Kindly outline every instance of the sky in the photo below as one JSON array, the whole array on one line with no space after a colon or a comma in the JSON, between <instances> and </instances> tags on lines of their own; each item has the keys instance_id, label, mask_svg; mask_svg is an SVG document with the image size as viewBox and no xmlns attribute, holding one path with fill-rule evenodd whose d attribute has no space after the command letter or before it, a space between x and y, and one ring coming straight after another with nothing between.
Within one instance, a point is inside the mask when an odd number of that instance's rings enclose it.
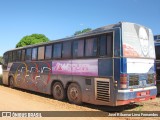
<instances>
[{"instance_id":1,"label":"sky","mask_svg":"<svg viewBox=\"0 0 160 120\"><path fill-rule=\"evenodd\" d=\"M5 51L15 48L16 45L24 36L33 34L34 33L43 34L51 40L54 40L62 38L73 35L77 31L82 30L86 28L91 28L93 29L107 25L117 23L121 21L137 23L152 29L154 35L160 34L160 0L0 0L0 56L2 56Z\"/></svg>"}]
</instances>

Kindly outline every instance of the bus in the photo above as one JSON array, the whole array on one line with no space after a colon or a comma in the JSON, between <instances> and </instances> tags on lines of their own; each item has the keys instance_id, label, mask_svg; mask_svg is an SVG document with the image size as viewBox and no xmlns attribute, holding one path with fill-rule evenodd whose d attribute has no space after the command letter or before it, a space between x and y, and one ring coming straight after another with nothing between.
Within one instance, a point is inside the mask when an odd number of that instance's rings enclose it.
<instances>
[{"instance_id":1,"label":"bus","mask_svg":"<svg viewBox=\"0 0 160 120\"><path fill-rule=\"evenodd\" d=\"M3 84L10 86L11 88L15 87L52 95L54 99L59 100L68 99L70 103L74 104L91 103L89 104L112 106L117 106L149 100L156 98L157 90L155 82L155 71L154 67L155 55L155 50L152 30L138 24L127 22L120 22L118 23L98 28L86 33L44 43L36 44L10 50L4 53L3 76Z\"/></svg>"},{"instance_id":2,"label":"bus","mask_svg":"<svg viewBox=\"0 0 160 120\"><path fill-rule=\"evenodd\" d=\"M160 35L155 35L154 38L155 42L155 46L156 58L156 76L157 80L156 81L157 89L157 93L160 93Z\"/></svg>"}]
</instances>

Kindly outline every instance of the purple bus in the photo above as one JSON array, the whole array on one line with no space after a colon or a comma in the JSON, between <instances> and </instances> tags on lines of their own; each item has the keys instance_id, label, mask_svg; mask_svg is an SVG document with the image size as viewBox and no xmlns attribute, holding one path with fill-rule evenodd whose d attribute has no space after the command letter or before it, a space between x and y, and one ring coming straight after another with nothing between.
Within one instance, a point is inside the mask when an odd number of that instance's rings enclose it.
<instances>
[{"instance_id":1,"label":"purple bus","mask_svg":"<svg viewBox=\"0 0 160 120\"><path fill-rule=\"evenodd\" d=\"M15 87L29 90L52 95L54 99L61 100L68 98L69 102L75 104L80 104L83 102L98 105L118 106L147 100L156 98L157 90L155 82L155 49L152 31L144 26L133 23L123 22L98 28L89 32L62 39L50 41L50 42L43 43L10 50L4 53L3 74L3 84L8 85L12 88Z\"/></svg>"}]
</instances>

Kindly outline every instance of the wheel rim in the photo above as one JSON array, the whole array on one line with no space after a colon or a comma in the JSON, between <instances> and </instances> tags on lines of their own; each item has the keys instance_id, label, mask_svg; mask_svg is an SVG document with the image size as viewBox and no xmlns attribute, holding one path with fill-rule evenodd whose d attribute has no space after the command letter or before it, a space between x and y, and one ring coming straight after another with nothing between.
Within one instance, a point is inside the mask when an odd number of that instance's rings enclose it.
<instances>
[{"instance_id":1,"label":"wheel rim","mask_svg":"<svg viewBox=\"0 0 160 120\"><path fill-rule=\"evenodd\" d=\"M74 87L75 88L71 88L70 92L70 96L72 100L77 100L78 98L78 90Z\"/></svg>"},{"instance_id":2,"label":"wheel rim","mask_svg":"<svg viewBox=\"0 0 160 120\"><path fill-rule=\"evenodd\" d=\"M10 86L13 87L13 79L11 77L10 82Z\"/></svg>"},{"instance_id":3,"label":"wheel rim","mask_svg":"<svg viewBox=\"0 0 160 120\"><path fill-rule=\"evenodd\" d=\"M61 97L62 95L62 90L60 86L58 85L56 85L54 89L55 96L57 97Z\"/></svg>"}]
</instances>

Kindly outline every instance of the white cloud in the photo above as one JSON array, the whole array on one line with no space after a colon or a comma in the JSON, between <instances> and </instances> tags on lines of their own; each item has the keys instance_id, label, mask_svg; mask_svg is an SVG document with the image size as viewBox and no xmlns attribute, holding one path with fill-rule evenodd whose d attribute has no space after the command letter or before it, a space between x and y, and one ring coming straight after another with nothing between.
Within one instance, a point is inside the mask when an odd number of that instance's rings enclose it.
<instances>
[{"instance_id":1,"label":"white cloud","mask_svg":"<svg viewBox=\"0 0 160 120\"><path fill-rule=\"evenodd\" d=\"M80 26L83 26L85 24L81 23Z\"/></svg>"}]
</instances>

